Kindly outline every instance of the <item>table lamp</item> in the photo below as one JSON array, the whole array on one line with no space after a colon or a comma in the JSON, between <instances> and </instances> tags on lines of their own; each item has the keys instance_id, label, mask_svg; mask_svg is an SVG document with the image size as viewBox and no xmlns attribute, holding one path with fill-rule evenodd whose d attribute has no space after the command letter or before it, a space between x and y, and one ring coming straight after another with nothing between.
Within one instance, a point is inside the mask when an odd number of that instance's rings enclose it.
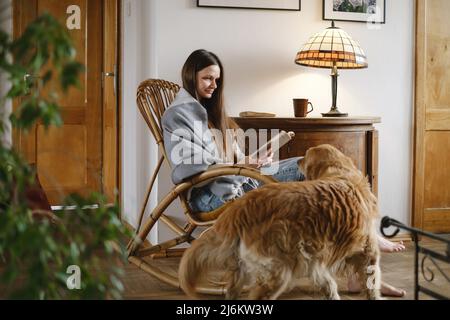
<instances>
[{"instance_id":1,"label":"table lamp","mask_svg":"<svg viewBox=\"0 0 450 320\"><path fill-rule=\"evenodd\" d=\"M337 107L337 87L338 69L359 69L368 67L367 59L361 47L343 30L335 26L334 20L332 26L319 33L313 35L297 54L295 63L304 66L320 68L331 68L332 86L332 105L329 113L321 113L325 117L345 117L349 114L340 112Z\"/></svg>"}]
</instances>

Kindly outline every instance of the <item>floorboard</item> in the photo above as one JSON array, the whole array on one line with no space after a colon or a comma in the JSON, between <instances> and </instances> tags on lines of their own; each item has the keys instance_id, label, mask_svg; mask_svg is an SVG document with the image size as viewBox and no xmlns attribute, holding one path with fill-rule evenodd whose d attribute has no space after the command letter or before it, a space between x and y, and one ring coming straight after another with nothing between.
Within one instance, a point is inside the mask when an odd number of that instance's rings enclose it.
<instances>
[{"instance_id":1,"label":"floorboard","mask_svg":"<svg viewBox=\"0 0 450 320\"><path fill-rule=\"evenodd\" d=\"M175 299L179 300L186 299L190 299L181 290L165 284L144 272L133 265L129 264L125 268L124 287L125 285L124 299ZM402 298L388 298L390 299L405 300L414 299L414 248L413 243L408 242L406 251L398 253L383 253L381 259L382 276L384 281L399 288L406 290L407 294ZM301 279L299 287L282 295L280 299L323 299L311 284L308 279ZM435 271L435 278L432 284L427 283L421 274L420 279L422 285L435 288L441 293L450 297L450 281L438 273L431 262L428 260L424 266L433 267ZM165 259L151 260L160 267L170 271L174 274L176 274L179 258L169 258ZM360 294L349 293L346 289L346 279L339 279L338 282L341 299L350 300L360 300L366 298ZM445 253L445 247L440 243L424 239L423 243L428 247L434 250L439 250ZM450 265L445 265L439 263L440 267L447 273L447 278L450 274ZM202 296L206 299L223 299L223 296ZM420 299L431 299L421 293Z\"/></svg>"}]
</instances>

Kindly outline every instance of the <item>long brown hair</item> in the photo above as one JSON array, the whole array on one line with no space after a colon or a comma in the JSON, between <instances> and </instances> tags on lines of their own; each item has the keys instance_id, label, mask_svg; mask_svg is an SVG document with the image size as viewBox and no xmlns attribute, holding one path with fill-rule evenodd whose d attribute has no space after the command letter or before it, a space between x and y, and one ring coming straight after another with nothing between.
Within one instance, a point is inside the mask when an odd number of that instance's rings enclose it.
<instances>
[{"instance_id":1,"label":"long brown hair","mask_svg":"<svg viewBox=\"0 0 450 320\"><path fill-rule=\"evenodd\" d=\"M212 127L221 131L223 140L223 145L227 150L226 137L226 130L238 128L237 124L229 117L227 116L224 105L223 91L224 81L224 71L223 66L219 58L213 53L203 49L199 49L191 53L187 59L182 69L182 80L184 89L186 90L204 106L207 112L209 122ZM197 72L211 65L216 65L220 68L221 74L220 79L216 80L217 87L214 91L211 98L205 99L198 97L196 92L197 84Z\"/></svg>"}]
</instances>

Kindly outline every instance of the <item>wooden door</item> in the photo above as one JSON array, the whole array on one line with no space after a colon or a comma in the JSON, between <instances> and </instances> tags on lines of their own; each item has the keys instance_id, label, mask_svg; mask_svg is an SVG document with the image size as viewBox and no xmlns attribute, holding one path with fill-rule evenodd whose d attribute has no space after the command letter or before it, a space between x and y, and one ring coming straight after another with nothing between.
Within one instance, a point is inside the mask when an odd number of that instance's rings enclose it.
<instances>
[{"instance_id":1,"label":"wooden door","mask_svg":"<svg viewBox=\"0 0 450 320\"><path fill-rule=\"evenodd\" d=\"M80 89L71 88L66 95L59 91L59 103L64 124L60 127L52 127L47 130L39 122L29 133L14 132L14 144L29 162L36 165L39 178L46 194L52 205L60 205L67 194L74 192L84 195L94 192L106 192L112 202L117 176L117 125L117 88L115 88L114 66L117 60L117 32L113 24L117 24L117 1L57 0L15 0L14 5L14 36L20 35L28 24L40 14L48 12L60 21L63 27L67 27L77 52L77 60L85 66L85 72L80 75Z\"/></svg>"},{"instance_id":2,"label":"wooden door","mask_svg":"<svg viewBox=\"0 0 450 320\"><path fill-rule=\"evenodd\" d=\"M415 122L415 148L413 202L413 226L435 232L450 232L450 81L450 0L417 0L416 56L416 89Z\"/></svg>"}]
</instances>

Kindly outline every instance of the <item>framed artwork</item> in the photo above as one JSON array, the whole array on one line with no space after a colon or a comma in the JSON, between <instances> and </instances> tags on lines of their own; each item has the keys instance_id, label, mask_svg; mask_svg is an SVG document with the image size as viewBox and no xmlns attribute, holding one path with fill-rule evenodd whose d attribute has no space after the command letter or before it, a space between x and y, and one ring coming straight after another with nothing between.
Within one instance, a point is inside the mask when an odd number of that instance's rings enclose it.
<instances>
[{"instance_id":1,"label":"framed artwork","mask_svg":"<svg viewBox=\"0 0 450 320\"><path fill-rule=\"evenodd\" d=\"M197 7L207 7L230 8L256 9L277 10L301 11L301 0L197 0Z\"/></svg>"},{"instance_id":2,"label":"framed artwork","mask_svg":"<svg viewBox=\"0 0 450 320\"><path fill-rule=\"evenodd\" d=\"M385 14L386 0L323 0L323 20L349 21L371 23L378 23L385 24Z\"/></svg>"}]
</instances>

